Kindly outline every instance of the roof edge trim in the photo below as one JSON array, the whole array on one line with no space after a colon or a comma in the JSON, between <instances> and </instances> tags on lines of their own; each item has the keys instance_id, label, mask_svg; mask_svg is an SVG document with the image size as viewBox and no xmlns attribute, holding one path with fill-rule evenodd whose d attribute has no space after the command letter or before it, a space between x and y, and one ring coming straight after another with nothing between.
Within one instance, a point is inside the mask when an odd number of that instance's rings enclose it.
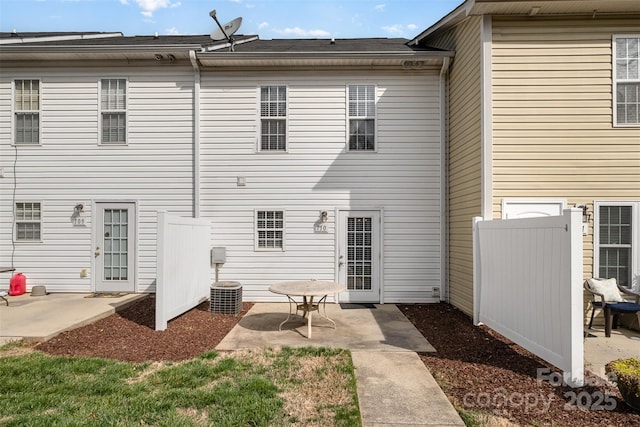
<instances>
[{"instance_id":1,"label":"roof edge trim","mask_svg":"<svg viewBox=\"0 0 640 427\"><path fill-rule=\"evenodd\" d=\"M466 19L469 15L475 4L475 0L466 0L451 12L429 27L417 36L408 42L407 45L417 45L425 38L442 27L447 25L451 25Z\"/></svg>"},{"instance_id":2,"label":"roof edge trim","mask_svg":"<svg viewBox=\"0 0 640 427\"><path fill-rule=\"evenodd\" d=\"M119 32L113 33L84 34L82 34L51 36L35 37L20 37L18 36L4 39L0 39L0 44L16 44L40 42L61 41L91 39L96 39L118 37L123 37L123 33Z\"/></svg>"}]
</instances>

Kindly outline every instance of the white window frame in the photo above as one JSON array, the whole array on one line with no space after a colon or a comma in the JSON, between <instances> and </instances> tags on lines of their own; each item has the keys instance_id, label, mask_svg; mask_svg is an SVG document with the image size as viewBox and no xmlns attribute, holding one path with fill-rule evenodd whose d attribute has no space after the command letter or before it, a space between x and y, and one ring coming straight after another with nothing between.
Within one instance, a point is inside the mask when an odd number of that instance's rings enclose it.
<instances>
[{"instance_id":1,"label":"white window frame","mask_svg":"<svg viewBox=\"0 0 640 427\"><path fill-rule=\"evenodd\" d=\"M43 240L43 220L44 214L43 209L43 205L42 201L27 200L29 201L15 200L13 206L13 236L14 242L19 244L26 243L41 243ZM39 205L39 212L40 214L39 219L26 219L18 218L17 214L18 212L18 204L35 204ZM39 224L39 238L33 239L19 238L18 233L18 223L25 224Z\"/></svg>"},{"instance_id":2,"label":"white window frame","mask_svg":"<svg viewBox=\"0 0 640 427\"><path fill-rule=\"evenodd\" d=\"M98 84L98 144L106 146L120 146L128 144L129 120L128 108L129 104L129 82L127 78L123 77L104 77L99 79ZM125 104L124 109L115 109L103 110L102 105L102 87L103 81L116 81L119 80L124 81L125 97ZM124 114L124 141L103 141L103 115L109 113Z\"/></svg>"},{"instance_id":3,"label":"white window frame","mask_svg":"<svg viewBox=\"0 0 640 427\"><path fill-rule=\"evenodd\" d=\"M363 82L359 83L347 83L345 90L345 100L346 122L346 152L363 153L374 153L378 151L378 116L377 118L378 110L378 88L376 84L368 82ZM373 120L374 124L373 126L374 130L373 149L354 149L350 148L351 126L351 119L358 120ZM350 92L352 87L373 87L373 93L374 111L373 115L353 116L350 115Z\"/></svg>"},{"instance_id":4,"label":"white window frame","mask_svg":"<svg viewBox=\"0 0 640 427\"><path fill-rule=\"evenodd\" d=\"M613 104L613 123L614 127L640 127L640 118L637 123L618 123L618 84L637 84L640 92L640 63L638 64L639 70L638 77L634 79L619 79L617 76L617 39L637 38L640 46L640 34L619 34L617 35L613 35L612 40L612 76L613 86L612 88L613 96L612 100ZM640 101L639 99L638 109L640 110ZM639 110L638 114L640 117L640 112ZM640 62L640 58L637 59Z\"/></svg>"},{"instance_id":5,"label":"white window frame","mask_svg":"<svg viewBox=\"0 0 640 427\"><path fill-rule=\"evenodd\" d=\"M288 85L280 83L274 83L272 84L261 84L257 89L257 107L258 123L257 128L258 132L257 139L257 151L265 153L286 153L289 149L289 126L288 128L289 120L289 93L290 93ZM262 89L265 88L274 88L272 87L284 88L285 94L285 116L262 116ZM262 124L263 120L267 120L280 121L284 122L284 148L280 149L262 148L262 139L263 135L262 130Z\"/></svg>"},{"instance_id":6,"label":"white window frame","mask_svg":"<svg viewBox=\"0 0 640 427\"><path fill-rule=\"evenodd\" d=\"M265 208L263 209L255 209L254 214L254 247L255 251L276 252L284 252L286 248L286 212L284 209L274 208ZM282 212L282 229L275 228L271 229L261 228L257 225L259 220L258 216L260 212ZM275 231L282 231L282 247L264 247L260 246L260 241L259 232L264 230Z\"/></svg>"},{"instance_id":7,"label":"white window frame","mask_svg":"<svg viewBox=\"0 0 640 427\"><path fill-rule=\"evenodd\" d=\"M13 145L24 146L40 146L42 142L42 101L43 97L42 86L42 80L39 78L34 78L26 77L24 78L19 78L13 79L11 88L12 94L11 99L12 119L11 140L13 141ZM38 81L38 110L24 109L16 109L16 95L17 97L16 88L16 81ZM17 114L36 114L38 118L38 130L37 128L38 135L37 142L17 142Z\"/></svg>"},{"instance_id":8,"label":"white window frame","mask_svg":"<svg viewBox=\"0 0 640 427\"><path fill-rule=\"evenodd\" d=\"M607 206L629 206L632 208L631 221L631 263L630 267L631 271L631 286L633 289L640 290L640 201L615 201L608 200L604 201L594 201L594 237L593 244L594 248L593 253L593 277L599 277L600 257L600 207Z\"/></svg>"},{"instance_id":9,"label":"white window frame","mask_svg":"<svg viewBox=\"0 0 640 427\"><path fill-rule=\"evenodd\" d=\"M538 206L542 208L553 206L558 206L559 210L558 215L562 215L562 211L567 208L567 203L566 199L554 198L504 198L502 200L501 219L509 219L508 216L509 208L523 207L527 207L531 210ZM538 215L533 215L533 211L528 217L543 216L546 214L540 210Z\"/></svg>"}]
</instances>

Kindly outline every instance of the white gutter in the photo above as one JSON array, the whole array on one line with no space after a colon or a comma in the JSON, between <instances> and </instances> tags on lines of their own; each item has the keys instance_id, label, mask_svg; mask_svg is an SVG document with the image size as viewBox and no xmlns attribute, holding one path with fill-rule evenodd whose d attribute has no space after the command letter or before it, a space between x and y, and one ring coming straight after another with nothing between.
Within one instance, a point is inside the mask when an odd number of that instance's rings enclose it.
<instances>
[{"instance_id":1,"label":"white gutter","mask_svg":"<svg viewBox=\"0 0 640 427\"><path fill-rule=\"evenodd\" d=\"M195 50L189 50L189 56L194 72L193 107L193 218L200 218L200 99L201 77L200 70L196 56Z\"/></svg>"},{"instance_id":2,"label":"white gutter","mask_svg":"<svg viewBox=\"0 0 640 427\"><path fill-rule=\"evenodd\" d=\"M448 175L447 171L448 159L448 155L447 151L448 145L448 132L447 128L448 116L448 77L450 61L450 57L444 57L440 73L439 85L440 95L440 159L441 193L440 198L441 220L440 230L441 234L440 240L441 256L441 268L440 281L441 285L440 294L440 300L448 303L450 299L448 277Z\"/></svg>"}]
</instances>

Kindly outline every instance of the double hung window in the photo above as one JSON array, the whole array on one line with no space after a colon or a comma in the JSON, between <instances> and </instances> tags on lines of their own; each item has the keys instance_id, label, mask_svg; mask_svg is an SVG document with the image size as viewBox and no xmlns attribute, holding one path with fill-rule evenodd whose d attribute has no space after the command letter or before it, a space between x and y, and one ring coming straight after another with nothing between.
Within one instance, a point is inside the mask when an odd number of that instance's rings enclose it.
<instances>
[{"instance_id":1,"label":"double hung window","mask_svg":"<svg viewBox=\"0 0 640 427\"><path fill-rule=\"evenodd\" d=\"M618 36L614 36L613 43L614 61L613 68L614 72L613 76L614 86L613 90L614 108L614 125L621 126L640 126L640 35L623 35Z\"/></svg>"},{"instance_id":2,"label":"double hung window","mask_svg":"<svg viewBox=\"0 0 640 427\"><path fill-rule=\"evenodd\" d=\"M38 202L15 202L15 241L41 241L41 220L42 216L41 209L41 204Z\"/></svg>"},{"instance_id":3,"label":"double hung window","mask_svg":"<svg viewBox=\"0 0 640 427\"><path fill-rule=\"evenodd\" d=\"M595 202L596 213L595 218L595 264L596 277L605 278L616 278L620 286L631 287L639 279L640 255L640 234L638 228L638 211L640 207L640 202Z\"/></svg>"},{"instance_id":4,"label":"double hung window","mask_svg":"<svg viewBox=\"0 0 640 427\"><path fill-rule=\"evenodd\" d=\"M264 86L260 88L260 109L261 125L260 150L265 151L286 151L287 90L285 86Z\"/></svg>"},{"instance_id":5,"label":"double hung window","mask_svg":"<svg viewBox=\"0 0 640 427\"><path fill-rule=\"evenodd\" d=\"M102 79L100 83L100 99L101 121L101 142L104 144L126 144L126 116L127 98L126 100L127 90L126 79Z\"/></svg>"},{"instance_id":6,"label":"double hung window","mask_svg":"<svg viewBox=\"0 0 640 427\"><path fill-rule=\"evenodd\" d=\"M256 212L256 249L263 250L280 250L284 249L284 211L268 210L261 210Z\"/></svg>"},{"instance_id":7,"label":"double hung window","mask_svg":"<svg viewBox=\"0 0 640 427\"><path fill-rule=\"evenodd\" d=\"M348 124L349 128L348 143L349 151L375 151L375 122L376 110L375 85L348 85Z\"/></svg>"},{"instance_id":8,"label":"double hung window","mask_svg":"<svg viewBox=\"0 0 640 427\"><path fill-rule=\"evenodd\" d=\"M14 80L14 140L15 144L40 144L40 139L40 80Z\"/></svg>"}]
</instances>

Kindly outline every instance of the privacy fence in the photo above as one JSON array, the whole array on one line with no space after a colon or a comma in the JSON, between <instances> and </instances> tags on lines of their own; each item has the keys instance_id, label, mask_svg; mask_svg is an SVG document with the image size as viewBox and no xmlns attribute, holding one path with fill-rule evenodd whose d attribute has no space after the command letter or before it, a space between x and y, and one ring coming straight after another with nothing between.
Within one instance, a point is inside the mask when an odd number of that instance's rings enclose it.
<instances>
[{"instance_id":1,"label":"privacy fence","mask_svg":"<svg viewBox=\"0 0 640 427\"><path fill-rule=\"evenodd\" d=\"M171 216L167 212L159 211L157 226L157 267L156 290L156 330L165 330L169 320L189 310L208 298L210 290L211 280L210 252L211 242L210 234L211 226L209 221L199 219Z\"/></svg>"},{"instance_id":2,"label":"privacy fence","mask_svg":"<svg viewBox=\"0 0 640 427\"><path fill-rule=\"evenodd\" d=\"M566 209L561 216L490 221L474 220L474 324L483 323L523 347L564 371L565 381L572 386L583 385L584 366L583 345L583 289L581 209Z\"/></svg>"}]
</instances>

